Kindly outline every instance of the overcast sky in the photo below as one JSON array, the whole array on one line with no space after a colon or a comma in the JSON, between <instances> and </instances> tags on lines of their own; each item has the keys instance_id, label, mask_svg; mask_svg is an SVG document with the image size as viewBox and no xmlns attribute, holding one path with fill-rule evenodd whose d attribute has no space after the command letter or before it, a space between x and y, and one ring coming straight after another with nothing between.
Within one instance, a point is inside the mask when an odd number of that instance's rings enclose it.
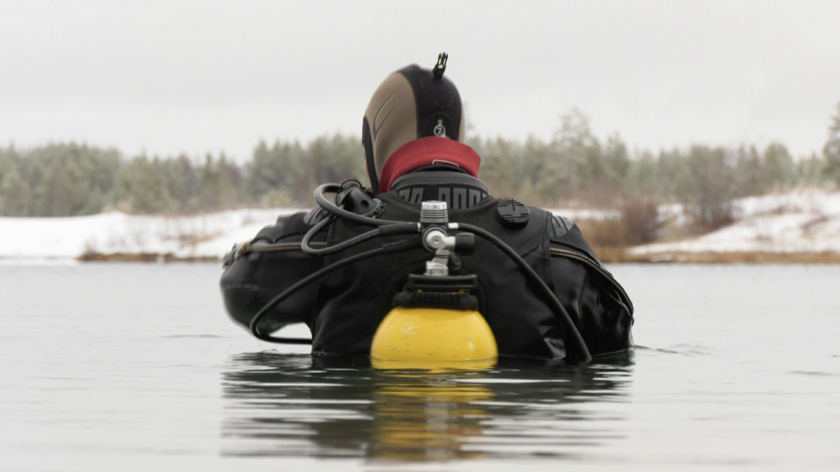
<instances>
[{"instance_id":1,"label":"overcast sky","mask_svg":"<svg viewBox=\"0 0 840 472\"><path fill-rule=\"evenodd\" d=\"M685 147L692 143L723 145L784 143L798 156L821 150L829 122L840 100L840 1L529 1L317 2L171 0L0 0L0 144L22 147L69 140L101 146L113 146L129 154L225 153L246 160L258 140L302 139L333 132L360 134L362 115L372 92L389 73L413 62L430 68L441 50L451 54L446 74L459 86L473 134L519 138L532 134L547 140L559 124L559 116L575 106L590 117L593 130L601 138L617 133L633 148Z\"/></svg>"}]
</instances>

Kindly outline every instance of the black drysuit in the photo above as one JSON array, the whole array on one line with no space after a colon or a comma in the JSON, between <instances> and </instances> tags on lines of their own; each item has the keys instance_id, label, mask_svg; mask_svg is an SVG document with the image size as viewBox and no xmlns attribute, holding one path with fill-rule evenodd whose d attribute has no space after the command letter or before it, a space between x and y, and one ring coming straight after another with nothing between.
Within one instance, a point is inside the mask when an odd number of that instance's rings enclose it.
<instances>
[{"instance_id":1,"label":"black drysuit","mask_svg":"<svg viewBox=\"0 0 840 472\"><path fill-rule=\"evenodd\" d=\"M576 325L593 357L627 350L632 347L633 305L626 293L599 261L571 220L528 206L529 217L524 227L515 230L496 215L500 205L525 213L522 205L491 197L481 181L458 171L415 171L397 180L390 191L376 196L386 205L380 219L418 222L421 200L445 200L449 205L449 222L469 223L491 232L512 247L552 289ZM309 285L276 306L260 325L260 332L270 332L290 323L305 323L312 332L313 354L368 355L375 330L392 307L393 295L402 290L409 273L421 273L432 254L422 248L411 251L377 257L344 267ZM451 266L451 274L477 274L479 309L495 335L500 356L553 359L566 357L565 328L536 292L512 260L493 245L477 237L474 254L458 256ZM405 238L401 236L378 237L329 256L311 256L301 252L299 242L315 222L312 213L301 212L279 218L275 225L264 228L249 244L230 256L220 283L228 312L237 323L247 327L257 312L276 295L304 277L333 262ZM340 218L313 239L319 244L332 245L372 229Z\"/></svg>"}]
</instances>

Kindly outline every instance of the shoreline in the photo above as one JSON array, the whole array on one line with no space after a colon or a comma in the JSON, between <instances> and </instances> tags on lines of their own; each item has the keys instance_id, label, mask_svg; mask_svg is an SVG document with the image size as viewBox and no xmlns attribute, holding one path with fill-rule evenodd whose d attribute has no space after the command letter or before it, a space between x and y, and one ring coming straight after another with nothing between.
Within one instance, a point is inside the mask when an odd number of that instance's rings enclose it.
<instances>
[{"instance_id":1,"label":"shoreline","mask_svg":"<svg viewBox=\"0 0 840 472\"><path fill-rule=\"evenodd\" d=\"M710 265L737 264L792 264L821 265L840 264L840 253L831 251L817 252L780 252L758 251L734 251L730 252L714 251L701 251L697 252L685 251L664 252L643 254L633 254L623 250L612 249L607 251L600 251L596 249L596 253L604 264L634 263L639 264L687 264Z\"/></svg>"},{"instance_id":2,"label":"shoreline","mask_svg":"<svg viewBox=\"0 0 840 472\"><path fill-rule=\"evenodd\" d=\"M619 248L596 248L595 252L604 264L686 264L709 265L744 264L757 265L827 265L840 264L840 253L828 251L822 252L770 252L762 251L718 252L714 251L696 252L683 251L648 254L634 254ZM21 265L57 264L68 263L130 263L153 264L186 263L211 263L220 264L224 257L208 256L181 256L171 253L162 253L144 252L142 253L86 253L74 258L49 257L39 258L0 258L0 265L10 264Z\"/></svg>"},{"instance_id":3,"label":"shoreline","mask_svg":"<svg viewBox=\"0 0 840 472\"><path fill-rule=\"evenodd\" d=\"M662 227L655 240L643 245L626 245L620 240L598 237L598 225L586 225L618 218L607 210L553 209L552 213L566 216L577 223L592 244L595 253L604 263L787 264L840 264L840 192L817 189L798 189L787 192L740 199L734 202L737 216L734 222L710 232L695 235L688 227L690 223L683 207L677 204L660 204L657 218ZM278 216L298 211L293 208L267 208L263 209L243 209L188 216L136 215L114 212L86 216L59 218L28 218L0 217L0 264L19 264L99 262L135 262L148 263L189 262L220 262L235 242L248 241L266 226L274 223Z\"/></svg>"},{"instance_id":4,"label":"shoreline","mask_svg":"<svg viewBox=\"0 0 840 472\"><path fill-rule=\"evenodd\" d=\"M224 257L208 256L178 256L172 253L118 253L108 254L91 252L87 252L73 259L78 262L126 262L149 263L168 263L181 262L192 263L197 262L204 263L216 262L221 263Z\"/></svg>"}]
</instances>

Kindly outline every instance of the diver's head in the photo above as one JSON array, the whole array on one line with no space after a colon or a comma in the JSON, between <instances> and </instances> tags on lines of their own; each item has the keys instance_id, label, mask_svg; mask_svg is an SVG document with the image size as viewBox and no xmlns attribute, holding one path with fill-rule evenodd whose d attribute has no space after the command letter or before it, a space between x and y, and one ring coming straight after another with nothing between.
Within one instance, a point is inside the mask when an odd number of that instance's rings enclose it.
<instances>
[{"instance_id":1,"label":"diver's head","mask_svg":"<svg viewBox=\"0 0 840 472\"><path fill-rule=\"evenodd\" d=\"M433 162L415 158L410 160L415 161L411 165L401 158L398 166L391 158L398 158L405 145L419 139L424 139L425 148L449 148L451 143L464 142L465 132L464 113L459 93L453 82L443 76L446 65L447 54L441 53L433 70L425 69L417 65L410 65L391 74L376 90L366 110L363 123L363 143L365 150L367 168L373 191L387 192L399 172L406 173L419 167L431 165L450 165L477 176L477 163L473 172L445 149L441 152L435 151L440 157Z\"/></svg>"}]
</instances>

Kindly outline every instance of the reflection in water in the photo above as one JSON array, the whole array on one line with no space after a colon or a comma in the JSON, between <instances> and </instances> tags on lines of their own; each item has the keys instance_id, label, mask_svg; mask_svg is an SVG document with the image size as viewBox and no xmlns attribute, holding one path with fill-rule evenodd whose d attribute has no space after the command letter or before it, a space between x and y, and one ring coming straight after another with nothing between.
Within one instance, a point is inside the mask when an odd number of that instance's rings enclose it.
<instances>
[{"instance_id":1,"label":"reflection in water","mask_svg":"<svg viewBox=\"0 0 840 472\"><path fill-rule=\"evenodd\" d=\"M233 356L223 379L225 406L223 453L229 455L347 457L393 460L444 460L481 458L572 457L595 452L594 447L618 439L610 425L624 417L609 405L628 399L632 369L632 358L581 366L503 361L493 368L475 372L455 371L378 370L371 367L369 359L337 359L264 352Z\"/></svg>"}]
</instances>

